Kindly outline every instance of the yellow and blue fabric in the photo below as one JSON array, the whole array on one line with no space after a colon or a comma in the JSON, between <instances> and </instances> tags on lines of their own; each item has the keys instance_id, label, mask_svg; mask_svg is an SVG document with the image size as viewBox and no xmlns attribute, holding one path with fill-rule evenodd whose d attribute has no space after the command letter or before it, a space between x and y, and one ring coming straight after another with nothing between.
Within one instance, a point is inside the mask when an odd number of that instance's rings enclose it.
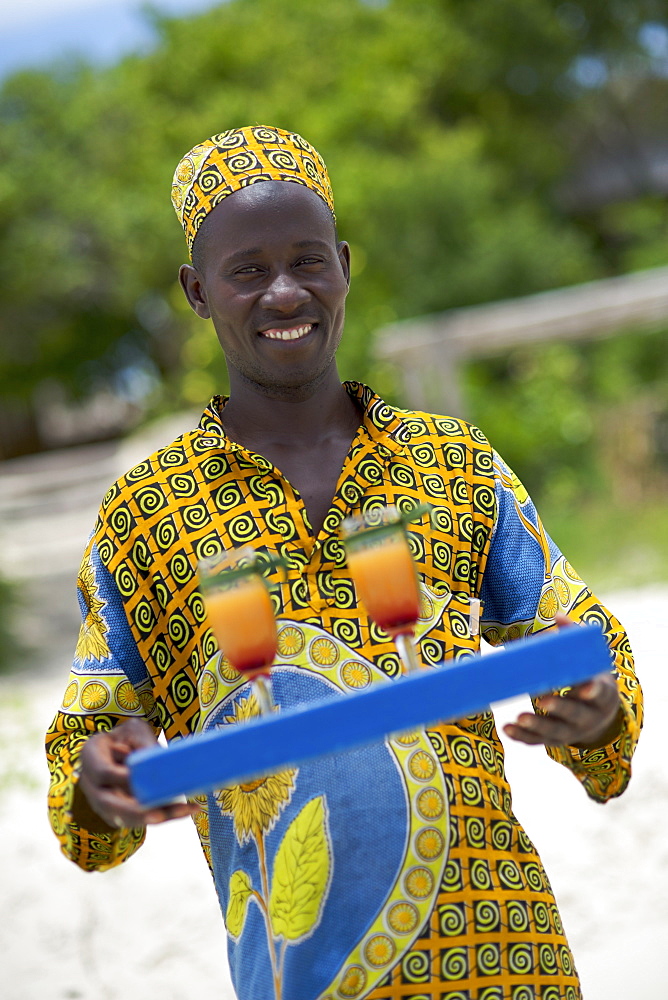
<instances>
[{"instance_id":1,"label":"yellow and blue fabric","mask_svg":"<svg viewBox=\"0 0 668 1000\"><path fill-rule=\"evenodd\" d=\"M562 747L550 754L573 771L591 797L601 802L622 792L630 776L630 762L640 725L641 697L626 636L618 622L603 608L546 535L531 500L480 431L456 419L393 409L360 383L345 384L364 412L322 530L314 538L302 499L269 461L225 437L220 414L225 400L214 398L197 428L139 464L109 490L83 560L79 586L83 625L64 701L48 734L51 821L66 854L85 870L106 869L128 859L144 838L143 829L100 834L76 827L70 813L81 745L88 735L136 715L147 719L170 740L224 725L239 725L258 711L247 684L221 653L207 624L196 575L197 559L242 543L282 556L289 568L275 595L279 637L273 689L280 708L345 696L396 677L400 668L393 645L358 605L338 533L342 519L377 505L433 504L433 519L411 524L409 538L421 581L420 656L434 670L476 654L479 643L471 599L483 601L482 633L493 644L550 627L557 607L577 620L600 623L608 639L624 707L624 731L612 745L591 751ZM293 1000L578 1000L579 982L552 890L535 848L513 813L501 745L490 711L452 723L415 731L209 795L195 820L225 917L232 977L240 999L289 997Z\"/></svg>"},{"instance_id":2,"label":"yellow and blue fabric","mask_svg":"<svg viewBox=\"0 0 668 1000\"><path fill-rule=\"evenodd\" d=\"M224 198L249 185L268 180L293 182L308 187L324 201L334 216L333 194L326 166L320 154L300 135L277 128L262 126L252 126L226 131L215 135L194 147L180 161L176 168L172 185L172 203L184 230L191 259L193 242L204 219Z\"/></svg>"}]
</instances>

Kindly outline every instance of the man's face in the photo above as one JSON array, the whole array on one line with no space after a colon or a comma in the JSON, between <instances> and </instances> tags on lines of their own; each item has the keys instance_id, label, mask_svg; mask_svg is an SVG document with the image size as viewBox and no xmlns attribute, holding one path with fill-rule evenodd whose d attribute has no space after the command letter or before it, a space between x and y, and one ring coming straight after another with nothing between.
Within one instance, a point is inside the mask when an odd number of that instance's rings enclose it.
<instances>
[{"instance_id":1,"label":"man's face","mask_svg":"<svg viewBox=\"0 0 668 1000\"><path fill-rule=\"evenodd\" d=\"M283 394L318 383L332 364L342 334L349 273L349 253L347 243L336 243L333 220L327 206L312 191L296 183L263 181L228 196L208 217L198 239L203 239L203 254L198 254L199 269L182 268L181 280L189 302L198 315L211 318L227 360L233 387L236 374L267 391Z\"/></svg>"}]
</instances>

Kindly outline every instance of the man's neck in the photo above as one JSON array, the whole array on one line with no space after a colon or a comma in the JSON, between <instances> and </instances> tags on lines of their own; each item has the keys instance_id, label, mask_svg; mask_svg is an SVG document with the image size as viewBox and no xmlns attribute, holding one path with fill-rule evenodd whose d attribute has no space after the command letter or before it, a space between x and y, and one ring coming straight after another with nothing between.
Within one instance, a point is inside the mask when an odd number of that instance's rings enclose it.
<instances>
[{"instance_id":1,"label":"man's neck","mask_svg":"<svg viewBox=\"0 0 668 1000\"><path fill-rule=\"evenodd\" d=\"M313 448L344 435L349 437L360 423L361 413L357 404L342 385L336 368L332 367L318 384L294 393L269 392L232 377L230 397L222 413L223 424L227 435L231 440L262 453L271 447L302 449Z\"/></svg>"}]
</instances>

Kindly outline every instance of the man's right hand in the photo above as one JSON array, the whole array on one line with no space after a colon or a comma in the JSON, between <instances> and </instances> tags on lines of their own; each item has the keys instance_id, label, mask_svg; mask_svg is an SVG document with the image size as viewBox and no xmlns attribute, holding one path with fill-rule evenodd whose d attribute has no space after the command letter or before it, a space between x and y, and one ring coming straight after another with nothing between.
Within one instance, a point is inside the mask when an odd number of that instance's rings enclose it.
<instances>
[{"instance_id":1,"label":"man's right hand","mask_svg":"<svg viewBox=\"0 0 668 1000\"><path fill-rule=\"evenodd\" d=\"M177 802L162 806L147 808L141 805L132 793L129 778L129 769L126 762L128 755L135 750L155 746L157 742L154 732L146 720L130 719L111 730L97 733L86 740L81 753L81 773L75 789L73 817L75 823L87 830L104 833L121 828L136 828L194 814L200 807L184 802Z\"/></svg>"}]
</instances>

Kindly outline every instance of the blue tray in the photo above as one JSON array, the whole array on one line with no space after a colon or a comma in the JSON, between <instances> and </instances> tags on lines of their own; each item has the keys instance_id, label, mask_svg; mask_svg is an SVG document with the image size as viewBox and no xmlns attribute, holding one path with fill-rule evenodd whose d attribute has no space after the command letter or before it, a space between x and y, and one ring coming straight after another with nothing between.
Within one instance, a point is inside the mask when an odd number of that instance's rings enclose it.
<instances>
[{"instance_id":1,"label":"blue tray","mask_svg":"<svg viewBox=\"0 0 668 1000\"><path fill-rule=\"evenodd\" d=\"M138 800L146 806L164 803L180 795L199 794L295 765L304 760L367 744L391 734L440 721L451 721L485 710L490 703L526 693L536 695L582 682L611 668L610 650L598 626L570 627L538 637L517 641L494 655L452 663L372 686L368 691L323 701L251 720L243 725L223 725L217 730L179 740L167 746L137 751L128 757L132 788Z\"/></svg>"}]
</instances>

